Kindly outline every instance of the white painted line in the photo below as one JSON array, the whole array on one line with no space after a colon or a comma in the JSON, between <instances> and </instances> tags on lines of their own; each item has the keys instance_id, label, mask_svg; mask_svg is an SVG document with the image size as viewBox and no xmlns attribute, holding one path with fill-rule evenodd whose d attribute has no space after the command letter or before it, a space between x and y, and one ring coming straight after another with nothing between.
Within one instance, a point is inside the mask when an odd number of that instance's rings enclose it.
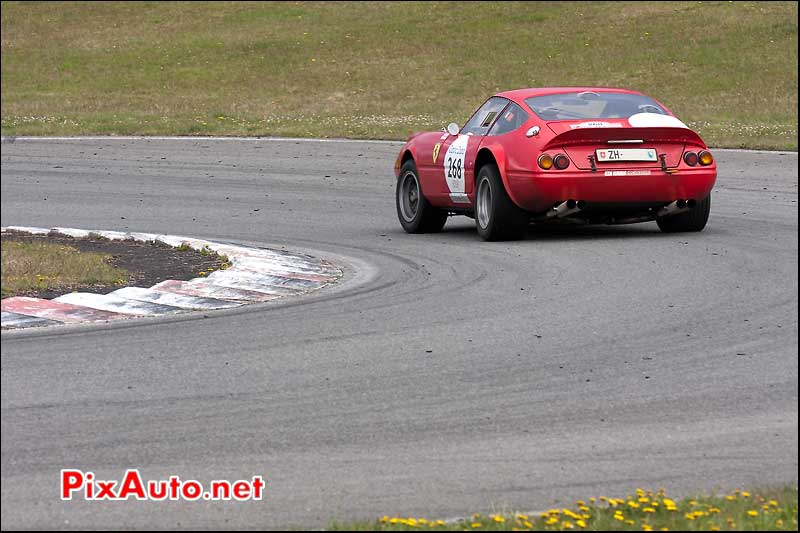
<instances>
[{"instance_id":1,"label":"white painted line","mask_svg":"<svg viewBox=\"0 0 800 533\"><path fill-rule=\"evenodd\" d=\"M68 141L211 141L265 142L322 143L363 144L403 145L406 141L400 140L361 139L325 138L266 137L205 136L73 136L2 136L2 142L29 141L59 142ZM793 155L797 156L798 151L782 151L721 148L709 147L711 150L733 152Z\"/></svg>"},{"instance_id":2,"label":"white painted line","mask_svg":"<svg viewBox=\"0 0 800 533\"><path fill-rule=\"evenodd\" d=\"M193 141L217 141L278 142L309 143L356 143L398 145L402 145L405 141L366 139L365 140L333 138L328 139L322 138L263 137L187 136L77 136L73 137L65 136L45 136L41 137L35 136L3 136L1 142L30 141L60 142L65 141Z\"/></svg>"}]
</instances>

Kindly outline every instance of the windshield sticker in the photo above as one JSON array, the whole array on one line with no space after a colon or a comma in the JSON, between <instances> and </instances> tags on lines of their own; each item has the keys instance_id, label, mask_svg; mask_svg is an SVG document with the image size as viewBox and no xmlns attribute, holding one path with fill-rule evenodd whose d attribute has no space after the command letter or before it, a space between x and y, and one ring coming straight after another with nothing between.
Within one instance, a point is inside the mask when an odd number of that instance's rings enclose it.
<instances>
[{"instance_id":1,"label":"windshield sticker","mask_svg":"<svg viewBox=\"0 0 800 533\"><path fill-rule=\"evenodd\" d=\"M598 128L614 128L623 127L623 124L614 122L593 121L589 122L584 122L577 124L570 124L570 129Z\"/></svg>"},{"instance_id":2,"label":"windshield sticker","mask_svg":"<svg viewBox=\"0 0 800 533\"><path fill-rule=\"evenodd\" d=\"M689 128L681 121L673 116L651 113L639 113L631 116L628 119L629 124L633 127L666 127Z\"/></svg>"}]
</instances>

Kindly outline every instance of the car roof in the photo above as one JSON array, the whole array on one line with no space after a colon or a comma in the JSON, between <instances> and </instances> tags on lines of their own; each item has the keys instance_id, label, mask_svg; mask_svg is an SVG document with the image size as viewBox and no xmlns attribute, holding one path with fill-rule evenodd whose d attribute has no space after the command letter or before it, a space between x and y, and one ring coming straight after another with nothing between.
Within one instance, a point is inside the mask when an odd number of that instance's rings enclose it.
<instances>
[{"instance_id":1,"label":"car roof","mask_svg":"<svg viewBox=\"0 0 800 533\"><path fill-rule=\"evenodd\" d=\"M498 96L507 98L518 103L528 98L552 94L581 92L585 91L602 92L611 92L633 94L643 94L636 91L621 88L599 87L547 87L543 88L526 88L506 91L495 94Z\"/></svg>"}]
</instances>

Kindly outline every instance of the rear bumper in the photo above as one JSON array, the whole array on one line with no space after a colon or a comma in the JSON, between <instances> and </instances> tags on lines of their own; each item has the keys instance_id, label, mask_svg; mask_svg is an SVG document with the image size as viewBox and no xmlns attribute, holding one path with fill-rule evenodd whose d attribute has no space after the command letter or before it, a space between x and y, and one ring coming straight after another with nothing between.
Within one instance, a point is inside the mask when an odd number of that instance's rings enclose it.
<instances>
[{"instance_id":1,"label":"rear bumper","mask_svg":"<svg viewBox=\"0 0 800 533\"><path fill-rule=\"evenodd\" d=\"M608 171L600 170L596 172L579 170L546 172L509 172L507 176L510 196L515 203L528 211L541 212L549 209L556 203L570 199L583 200L589 203L603 203L607 204L624 203L629 205L667 203L680 199L691 199L702 200L710 193L716 180L716 165L710 167L685 169L669 174L659 169L633 169Z\"/></svg>"}]
</instances>

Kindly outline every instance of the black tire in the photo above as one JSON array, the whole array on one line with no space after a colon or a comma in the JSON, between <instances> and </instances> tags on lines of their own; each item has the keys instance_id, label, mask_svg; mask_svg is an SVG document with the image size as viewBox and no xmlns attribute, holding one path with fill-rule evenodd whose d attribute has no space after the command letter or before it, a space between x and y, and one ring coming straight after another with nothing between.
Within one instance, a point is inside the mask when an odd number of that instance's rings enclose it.
<instances>
[{"instance_id":1,"label":"black tire","mask_svg":"<svg viewBox=\"0 0 800 533\"><path fill-rule=\"evenodd\" d=\"M698 232L703 230L707 223L709 217L711 205L711 193L706 198L698 202L696 206L686 212L675 215L658 218L657 223L662 232L668 233L685 232Z\"/></svg>"},{"instance_id":2,"label":"black tire","mask_svg":"<svg viewBox=\"0 0 800 533\"><path fill-rule=\"evenodd\" d=\"M423 194L414 160L408 160L402 165L396 188L396 207L399 220L404 230L409 233L432 233L441 231L447 221L448 213L440 209L433 207Z\"/></svg>"},{"instance_id":3,"label":"black tire","mask_svg":"<svg viewBox=\"0 0 800 533\"><path fill-rule=\"evenodd\" d=\"M480 168L476 181L475 217L478 234L486 241L511 240L523 237L530 221L530 215L513 203L504 187L498 168L492 164L487 164Z\"/></svg>"}]
</instances>

